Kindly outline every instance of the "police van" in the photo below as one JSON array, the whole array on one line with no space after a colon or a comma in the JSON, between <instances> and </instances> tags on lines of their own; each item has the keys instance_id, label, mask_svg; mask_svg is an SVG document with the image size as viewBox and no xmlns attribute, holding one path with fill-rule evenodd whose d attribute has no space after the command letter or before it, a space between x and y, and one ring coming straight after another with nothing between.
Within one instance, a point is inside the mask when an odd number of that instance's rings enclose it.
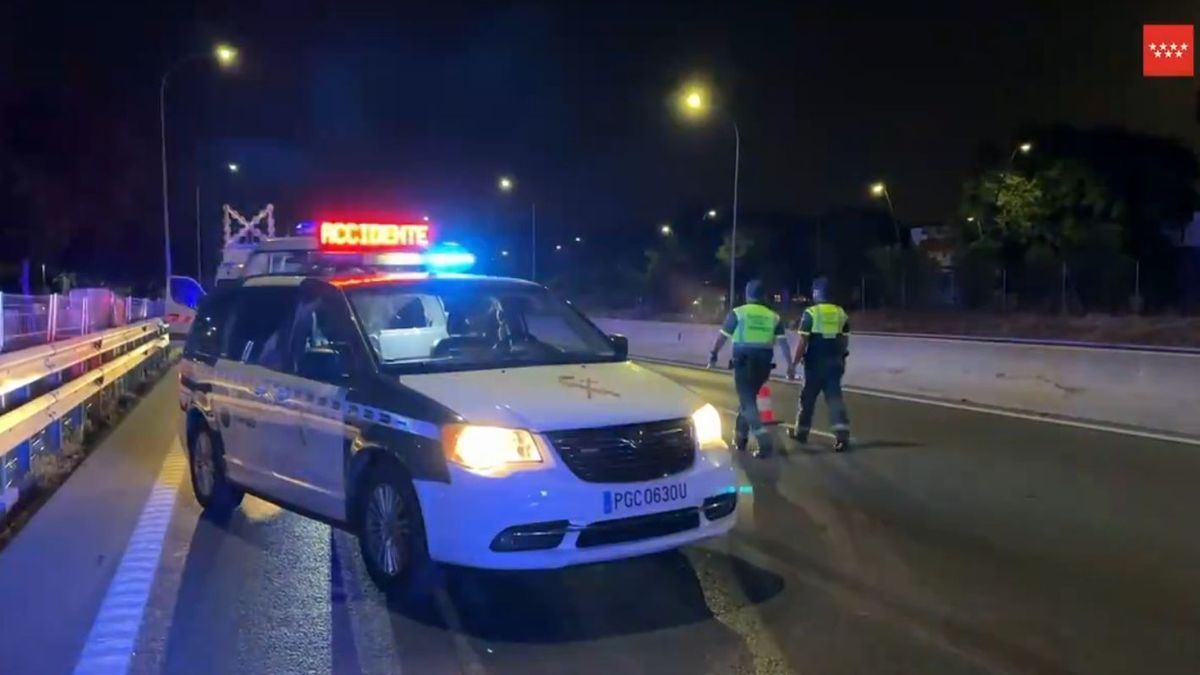
<instances>
[{"instance_id":1,"label":"police van","mask_svg":"<svg viewBox=\"0 0 1200 675\"><path fill-rule=\"evenodd\" d=\"M735 524L735 472L717 409L680 385L628 360L626 339L605 334L576 309L533 282L446 271L470 263L470 254L429 245L427 225L320 222L309 255L295 257L295 265L219 288L203 300L185 348L180 375L181 427L197 501L214 517L227 517L247 492L354 532L373 581L386 590L410 587L431 562L494 569L540 569L606 561L662 551L725 533Z\"/></svg>"}]
</instances>

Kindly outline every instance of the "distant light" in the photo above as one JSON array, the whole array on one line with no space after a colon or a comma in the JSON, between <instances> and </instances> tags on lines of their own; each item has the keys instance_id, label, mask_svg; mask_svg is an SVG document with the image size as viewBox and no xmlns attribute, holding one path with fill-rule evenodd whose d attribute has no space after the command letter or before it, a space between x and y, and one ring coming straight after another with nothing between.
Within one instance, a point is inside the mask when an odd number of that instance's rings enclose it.
<instances>
[{"instance_id":1,"label":"distant light","mask_svg":"<svg viewBox=\"0 0 1200 675\"><path fill-rule=\"evenodd\" d=\"M236 64L238 57L238 50L233 46L226 44L217 44L214 49L214 55L217 60L219 65L223 67L228 67Z\"/></svg>"},{"instance_id":2,"label":"distant light","mask_svg":"<svg viewBox=\"0 0 1200 675\"><path fill-rule=\"evenodd\" d=\"M562 246L561 244L555 246L555 250L557 251L561 251L563 247Z\"/></svg>"},{"instance_id":3,"label":"distant light","mask_svg":"<svg viewBox=\"0 0 1200 675\"><path fill-rule=\"evenodd\" d=\"M509 254L510 253L506 250L502 250L501 252L501 256L507 257Z\"/></svg>"},{"instance_id":4,"label":"distant light","mask_svg":"<svg viewBox=\"0 0 1200 675\"><path fill-rule=\"evenodd\" d=\"M1028 154L1033 148L1033 144L1030 142L1024 142L1019 145L1019 150L1024 154Z\"/></svg>"},{"instance_id":5,"label":"distant light","mask_svg":"<svg viewBox=\"0 0 1200 675\"><path fill-rule=\"evenodd\" d=\"M507 192L512 190L514 186L514 182L511 178L506 176L501 176L498 181L498 186L500 190Z\"/></svg>"},{"instance_id":6,"label":"distant light","mask_svg":"<svg viewBox=\"0 0 1200 675\"><path fill-rule=\"evenodd\" d=\"M975 220L976 220L974 216L968 216L966 220L968 221L966 222L975 222Z\"/></svg>"},{"instance_id":7,"label":"distant light","mask_svg":"<svg viewBox=\"0 0 1200 675\"><path fill-rule=\"evenodd\" d=\"M228 169L231 173L237 173L239 170L239 165L235 163L230 163L226 165Z\"/></svg>"},{"instance_id":8,"label":"distant light","mask_svg":"<svg viewBox=\"0 0 1200 675\"><path fill-rule=\"evenodd\" d=\"M688 93L685 99L685 104L692 109L699 109L703 107L703 96L697 91L693 91Z\"/></svg>"},{"instance_id":9,"label":"distant light","mask_svg":"<svg viewBox=\"0 0 1200 675\"><path fill-rule=\"evenodd\" d=\"M660 231L662 235L667 236L671 235L672 229L669 224L664 224L660 227Z\"/></svg>"},{"instance_id":10,"label":"distant light","mask_svg":"<svg viewBox=\"0 0 1200 675\"><path fill-rule=\"evenodd\" d=\"M574 240L576 243L580 243L582 242L582 238L578 236L577 235L574 239Z\"/></svg>"},{"instance_id":11,"label":"distant light","mask_svg":"<svg viewBox=\"0 0 1200 675\"><path fill-rule=\"evenodd\" d=\"M427 215L423 215L425 216L422 216L423 221L428 222L430 221L430 217Z\"/></svg>"},{"instance_id":12,"label":"distant light","mask_svg":"<svg viewBox=\"0 0 1200 675\"><path fill-rule=\"evenodd\" d=\"M710 209L707 213L707 217L711 219L712 218L716 218L718 214L716 210L714 209Z\"/></svg>"},{"instance_id":13,"label":"distant light","mask_svg":"<svg viewBox=\"0 0 1200 675\"><path fill-rule=\"evenodd\" d=\"M877 197L885 195L887 190L886 185L882 182L875 182L870 187L870 191L872 195Z\"/></svg>"}]
</instances>

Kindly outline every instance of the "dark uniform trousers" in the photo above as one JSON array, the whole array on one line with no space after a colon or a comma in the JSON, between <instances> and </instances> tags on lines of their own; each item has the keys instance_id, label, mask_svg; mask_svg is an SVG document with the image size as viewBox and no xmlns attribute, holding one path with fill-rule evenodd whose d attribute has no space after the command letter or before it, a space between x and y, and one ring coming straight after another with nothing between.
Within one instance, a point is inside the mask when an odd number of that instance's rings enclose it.
<instances>
[{"instance_id":1,"label":"dark uniform trousers","mask_svg":"<svg viewBox=\"0 0 1200 675\"><path fill-rule=\"evenodd\" d=\"M806 435L811 428L816 400L823 392L828 410L831 426L839 440L849 440L849 420L842 390L842 378L844 374L844 359L833 356L806 359L804 365L804 381L800 396L799 409L796 424L796 435Z\"/></svg>"},{"instance_id":2,"label":"dark uniform trousers","mask_svg":"<svg viewBox=\"0 0 1200 675\"><path fill-rule=\"evenodd\" d=\"M735 388L738 397L739 407L735 425L735 444L743 447L752 431L762 442L769 430L763 425L757 403L758 392L769 379L772 368L772 351L769 346L765 348L743 348L735 351L732 362Z\"/></svg>"}]
</instances>

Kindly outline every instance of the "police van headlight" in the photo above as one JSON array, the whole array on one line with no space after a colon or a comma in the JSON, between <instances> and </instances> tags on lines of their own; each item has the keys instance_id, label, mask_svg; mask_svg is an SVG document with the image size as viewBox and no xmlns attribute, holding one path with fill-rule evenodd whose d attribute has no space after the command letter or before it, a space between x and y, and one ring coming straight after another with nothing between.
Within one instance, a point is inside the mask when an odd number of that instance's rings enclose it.
<instances>
[{"instance_id":1,"label":"police van headlight","mask_svg":"<svg viewBox=\"0 0 1200 675\"><path fill-rule=\"evenodd\" d=\"M721 418L718 410L711 404L706 404L693 413L691 417L698 443L702 446L723 442L721 423Z\"/></svg>"},{"instance_id":2,"label":"police van headlight","mask_svg":"<svg viewBox=\"0 0 1200 675\"><path fill-rule=\"evenodd\" d=\"M517 465L542 463L542 455L534 438L528 431L498 427L471 425L448 425L443 428L443 446L448 460L478 473L492 473Z\"/></svg>"}]
</instances>

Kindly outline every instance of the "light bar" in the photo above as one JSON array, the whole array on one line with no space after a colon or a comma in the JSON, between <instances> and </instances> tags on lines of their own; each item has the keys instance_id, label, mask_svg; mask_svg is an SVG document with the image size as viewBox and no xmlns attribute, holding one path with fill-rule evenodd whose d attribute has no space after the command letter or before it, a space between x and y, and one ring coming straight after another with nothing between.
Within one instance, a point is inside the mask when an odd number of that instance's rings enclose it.
<instances>
[{"instance_id":1,"label":"light bar","mask_svg":"<svg viewBox=\"0 0 1200 675\"><path fill-rule=\"evenodd\" d=\"M332 221L322 221L318 227L318 245L321 250L331 252L362 252L407 250L427 248L431 243L430 224L363 223Z\"/></svg>"}]
</instances>

